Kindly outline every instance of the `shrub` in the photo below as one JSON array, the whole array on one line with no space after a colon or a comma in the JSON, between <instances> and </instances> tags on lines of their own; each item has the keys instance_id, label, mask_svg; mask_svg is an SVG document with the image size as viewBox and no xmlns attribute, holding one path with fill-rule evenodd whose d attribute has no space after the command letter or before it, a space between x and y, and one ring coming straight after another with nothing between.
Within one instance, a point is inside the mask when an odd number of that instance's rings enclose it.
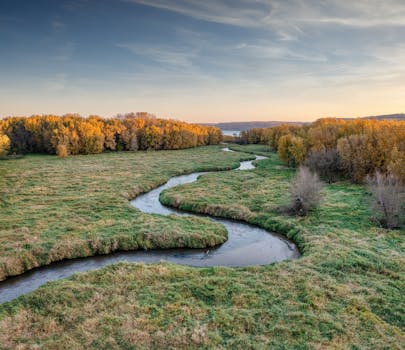
<instances>
[{"instance_id":1,"label":"shrub","mask_svg":"<svg viewBox=\"0 0 405 350\"><path fill-rule=\"evenodd\" d=\"M310 170L317 173L329 183L335 182L341 172L341 163L339 154L336 148L330 149L324 148L318 151L311 151L306 159L305 164Z\"/></svg>"},{"instance_id":2,"label":"shrub","mask_svg":"<svg viewBox=\"0 0 405 350\"><path fill-rule=\"evenodd\" d=\"M383 174L377 171L373 176L368 175L367 181L370 192L372 193L373 199L372 205L376 215L375 219L384 227L390 229L399 227L404 223L405 213L404 202L405 204L405 192L404 187L398 177L392 174Z\"/></svg>"},{"instance_id":3,"label":"shrub","mask_svg":"<svg viewBox=\"0 0 405 350\"><path fill-rule=\"evenodd\" d=\"M69 157L68 156L69 154L67 146L63 144L58 144L60 145L57 145L56 153L58 157L63 158Z\"/></svg>"},{"instance_id":4,"label":"shrub","mask_svg":"<svg viewBox=\"0 0 405 350\"><path fill-rule=\"evenodd\" d=\"M297 172L296 176L291 185L290 189L290 193L291 199L290 204L283 210L292 215L305 216L311 210L318 206L321 198L320 192L322 188L322 183L316 173L310 171L308 167L300 166Z\"/></svg>"}]
</instances>

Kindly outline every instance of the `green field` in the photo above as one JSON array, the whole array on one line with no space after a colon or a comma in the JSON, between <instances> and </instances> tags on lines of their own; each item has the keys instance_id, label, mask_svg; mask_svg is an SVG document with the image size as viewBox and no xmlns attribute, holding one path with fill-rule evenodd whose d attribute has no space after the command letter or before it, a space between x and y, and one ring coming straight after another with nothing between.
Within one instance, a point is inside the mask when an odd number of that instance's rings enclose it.
<instances>
[{"instance_id":1,"label":"green field","mask_svg":"<svg viewBox=\"0 0 405 350\"><path fill-rule=\"evenodd\" d=\"M66 348L133 349L156 348L303 349L403 349L405 340L405 304L403 294L405 287L404 230L389 231L376 227L370 219L369 196L364 187L344 182L324 186L321 207L303 219L279 215L277 208L288 200L286 193L294 170L284 166L275 155L262 146L235 146L239 150L267 154L269 159L257 163L257 168L251 171L210 173L203 176L195 183L171 189L162 194L161 201L184 209L243 220L286 235L296 241L304 255L299 259L260 267L238 268L194 268L165 263L149 265L120 263L95 271L76 275L68 279L50 283L34 292L0 306L0 348ZM222 227L201 219L165 217L141 214L131 207L127 200L177 174L199 170L234 167L247 154L224 152L215 146L182 151L147 153L121 153L74 157L62 160L49 156L30 156L18 161L0 162L2 205L0 254L6 267L2 277L31 268L21 256L34 257L39 264L48 263L55 245L59 253L68 257L90 255L112 246L111 242L117 242L117 248L185 246L203 246L217 243L226 239ZM90 250L88 241L100 243L100 248Z\"/></svg>"},{"instance_id":2,"label":"green field","mask_svg":"<svg viewBox=\"0 0 405 350\"><path fill-rule=\"evenodd\" d=\"M59 159L55 156L31 155L18 160L0 161L0 281L8 276L19 274L29 269L66 258L84 257L96 254L105 254L115 250L185 247L204 247L218 244L226 241L226 232L223 227L203 218L162 217L157 215L144 215L130 205L128 200L165 182L172 176L204 170L229 169L238 166L240 158L247 159L252 157L238 153L222 152L220 145L179 151L108 153L97 155L77 156L66 159Z\"/></svg>"}]
</instances>

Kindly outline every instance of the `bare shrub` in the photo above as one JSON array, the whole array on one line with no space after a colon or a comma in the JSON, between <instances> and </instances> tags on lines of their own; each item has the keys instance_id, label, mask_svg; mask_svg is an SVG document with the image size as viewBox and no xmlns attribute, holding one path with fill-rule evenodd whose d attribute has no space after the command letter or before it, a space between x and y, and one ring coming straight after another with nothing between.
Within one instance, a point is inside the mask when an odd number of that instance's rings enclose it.
<instances>
[{"instance_id":1,"label":"bare shrub","mask_svg":"<svg viewBox=\"0 0 405 350\"><path fill-rule=\"evenodd\" d=\"M291 185L290 190L291 202L284 210L288 213L293 215L304 216L312 209L318 206L321 198L320 192L322 188L322 183L319 179L318 175L310 170L309 168L304 166L300 166L298 170L295 178Z\"/></svg>"},{"instance_id":2,"label":"bare shrub","mask_svg":"<svg viewBox=\"0 0 405 350\"><path fill-rule=\"evenodd\" d=\"M57 156L61 158L65 158L68 157L69 154L67 146L63 144L58 144L56 148L56 152Z\"/></svg>"},{"instance_id":3,"label":"bare shrub","mask_svg":"<svg viewBox=\"0 0 405 350\"><path fill-rule=\"evenodd\" d=\"M320 177L324 179L329 183L336 181L339 176L341 172L341 163L339 154L336 148L328 149L324 148L317 151L311 151L307 157L305 164L308 168L314 172L318 173Z\"/></svg>"},{"instance_id":4,"label":"bare shrub","mask_svg":"<svg viewBox=\"0 0 405 350\"><path fill-rule=\"evenodd\" d=\"M376 219L383 227L392 229L400 227L404 223L405 213L404 202L405 204L405 190L399 178L391 174L383 174L377 171L373 176L367 176L367 182L369 189L373 196L373 208L376 215Z\"/></svg>"}]
</instances>

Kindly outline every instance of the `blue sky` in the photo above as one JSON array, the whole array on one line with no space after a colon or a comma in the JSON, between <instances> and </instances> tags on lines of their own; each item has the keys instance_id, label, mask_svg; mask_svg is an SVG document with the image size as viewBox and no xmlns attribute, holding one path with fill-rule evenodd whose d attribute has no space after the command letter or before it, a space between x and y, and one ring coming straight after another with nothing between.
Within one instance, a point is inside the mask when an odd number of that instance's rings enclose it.
<instances>
[{"instance_id":1,"label":"blue sky","mask_svg":"<svg viewBox=\"0 0 405 350\"><path fill-rule=\"evenodd\" d=\"M337 0L207 0L203 1L191 0L172 1L164 0L1 0L0 5L0 115L28 115L36 113L76 113L107 116L130 111L147 111L162 117L170 117L190 121L289 120L311 120L326 116L358 116L405 112L405 0L359 0L355 1Z\"/></svg>"}]
</instances>

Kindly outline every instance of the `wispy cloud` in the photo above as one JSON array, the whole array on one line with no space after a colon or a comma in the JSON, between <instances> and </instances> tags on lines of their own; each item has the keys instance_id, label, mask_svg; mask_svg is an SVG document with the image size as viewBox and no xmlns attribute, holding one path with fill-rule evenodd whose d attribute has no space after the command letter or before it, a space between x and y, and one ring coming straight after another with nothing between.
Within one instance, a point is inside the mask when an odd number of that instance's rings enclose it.
<instances>
[{"instance_id":1,"label":"wispy cloud","mask_svg":"<svg viewBox=\"0 0 405 350\"><path fill-rule=\"evenodd\" d=\"M298 61L309 62L327 62L327 57L321 54L313 52L307 52L303 50L294 50L286 46L275 44L274 42L270 41L259 40L252 44L247 44L243 43L236 46L235 49L239 51L243 55L247 58L255 59L270 60Z\"/></svg>"},{"instance_id":2,"label":"wispy cloud","mask_svg":"<svg viewBox=\"0 0 405 350\"><path fill-rule=\"evenodd\" d=\"M233 1L219 0L183 0L179 1L161 0L124 0L134 3L179 13L200 20L244 27L259 27L272 29L279 33L281 40L293 40L306 26L323 25L336 25L358 27L393 26L405 26L405 2L401 0L359 0L353 1L331 0L316 1L308 0L237 0Z\"/></svg>"},{"instance_id":3,"label":"wispy cloud","mask_svg":"<svg viewBox=\"0 0 405 350\"><path fill-rule=\"evenodd\" d=\"M52 78L45 82L45 86L46 90L48 90L52 92L57 92L65 90L67 85L67 74L63 73L57 73L59 74L55 74Z\"/></svg>"},{"instance_id":4,"label":"wispy cloud","mask_svg":"<svg viewBox=\"0 0 405 350\"><path fill-rule=\"evenodd\" d=\"M193 59L197 56L199 50L192 48L194 49L182 49L178 47L162 46L149 46L132 43L121 43L116 45L119 47L128 50L134 54L145 58L155 62L162 63L174 66L181 67L191 67Z\"/></svg>"},{"instance_id":5,"label":"wispy cloud","mask_svg":"<svg viewBox=\"0 0 405 350\"><path fill-rule=\"evenodd\" d=\"M182 0L178 1L160 0L124 0L126 1L162 9L175 12L201 20L220 23L243 26L256 26L258 20L264 20L270 13L272 8L269 2L261 0L253 1L249 0L241 1L225 1L207 0L203 1L195 0Z\"/></svg>"},{"instance_id":6,"label":"wispy cloud","mask_svg":"<svg viewBox=\"0 0 405 350\"><path fill-rule=\"evenodd\" d=\"M403 72L405 68L405 48L399 43L382 43L363 35L347 37L341 34L335 35L333 43L329 38L330 32L317 31L311 36L302 35L301 40L279 40L270 38L266 39L253 36L245 40L236 39L224 42L219 35L176 27L177 39L174 45L156 44L121 43L116 46L128 50L134 54L159 65L159 73L153 64L140 66L138 62L137 67L147 76L157 75L159 79L178 81L201 81L207 77L233 83L243 80L246 85L253 83L257 86L290 82L298 84L318 81L317 85L327 84L329 86L355 83L356 79L363 84L367 81L374 82L389 82L391 78L397 80L398 75L394 72Z\"/></svg>"}]
</instances>

